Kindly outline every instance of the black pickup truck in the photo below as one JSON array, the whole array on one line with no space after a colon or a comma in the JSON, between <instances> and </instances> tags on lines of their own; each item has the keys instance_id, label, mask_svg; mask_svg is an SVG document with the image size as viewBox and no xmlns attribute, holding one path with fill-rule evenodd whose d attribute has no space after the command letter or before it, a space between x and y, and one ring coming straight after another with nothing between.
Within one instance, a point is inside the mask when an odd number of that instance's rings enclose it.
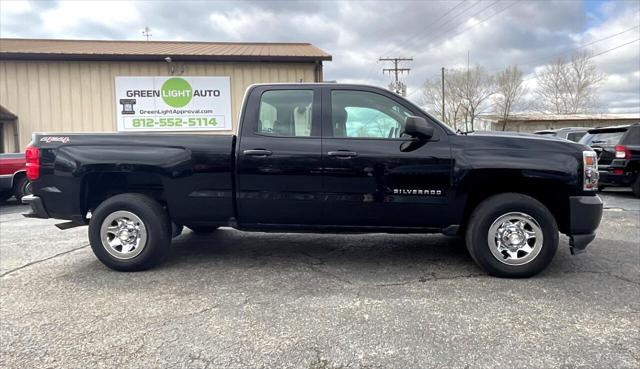
<instances>
[{"instance_id":1,"label":"black pickup truck","mask_svg":"<svg viewBox=\"0 0 640 369\"><path fill-rule=\"evenodd\" d=\"M580 252L593 240L602 215L602 202L596 193L598 177L596 154L588 146L534 135L457 133L412 103L388 91L370 86L331 84L267 84L250 86L245 95L237 135L93 134L37 133L26 152L27 168L34 194L23 199L33 208L24 216L70 220L57 226L62 229L88 223L90 244L98 259L115 270L132 271L152 267L167 254L172 238L185 226L196 232L210 232L223 225L247 231L303 232L440 233L463 236L471 256L489 274L505 277L527 277L542 271L556 254L560 232L569 235L572 253Z\"/></svg>"}]
</instances>

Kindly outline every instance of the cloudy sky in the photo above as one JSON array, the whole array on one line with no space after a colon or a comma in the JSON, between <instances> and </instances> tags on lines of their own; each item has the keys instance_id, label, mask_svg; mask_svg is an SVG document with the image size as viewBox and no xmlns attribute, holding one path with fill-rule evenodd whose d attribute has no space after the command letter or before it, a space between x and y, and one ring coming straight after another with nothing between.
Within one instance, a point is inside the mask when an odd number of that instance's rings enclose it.
<instances>
[{"instance_id":1,"label":"cloudy sky","mask_svg":"<svg viewBox=\"0 0 640 369\"><path fill-rule=\"evenodd\" d=\"M243 41L282 42L310 42L333 55L333 61L325 64L325 79L387 86L391 78L380 71L389 66L376 60L380 57L413 57L413 62L405 63L412 71L404 77L411 99L420 99L419 87L426 79L437 77L441 67L452 68L466 66L468 56L471 64L480 64L493 73L510 64L516 64L523 69L530 87L535 88L534 72L558 57L568 57L576 51L589 50L594 56L594 61L607 78L601 89L601 111L640 113L640 1L559 1L503 0L399 1L239 1L229 2L207 1L196 2L178 1L105 2L97 1L13 1L0 0L0 37L36 38L111 39L141 40L143 27L150 26L153 40Z\"/></svg>"}]
</instances>

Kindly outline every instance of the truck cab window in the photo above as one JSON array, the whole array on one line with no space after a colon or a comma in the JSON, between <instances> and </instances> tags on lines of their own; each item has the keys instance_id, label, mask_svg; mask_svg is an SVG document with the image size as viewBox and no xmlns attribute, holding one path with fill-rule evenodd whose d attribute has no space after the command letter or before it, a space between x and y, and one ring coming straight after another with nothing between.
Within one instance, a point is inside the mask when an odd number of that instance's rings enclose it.
<instances>
[{"instance_id":1,"label":"truck cab window","mask_svg":"<svg viewBox=\"0 0 640 369\"><path fill-rule=\"evenodd\" d=\"M360 91L334 90L332 94L332 117L333 137L381 138L399 138L404 130L405 118L414 114L409 111L391 99L375 93Z\"/></svg>"},{"instance_id":2,"label":"truck cab window","mask_svg":"<svg viewBox=\"0 0 640 369\"><path fill-rule=\"evenodd\" d=\"M309 90L273 90L264 92L261 97L257 133L266 135L281 136L298 136L307 137L311 136L312 118L313 91Z\"/></svg>"}]
</instances>

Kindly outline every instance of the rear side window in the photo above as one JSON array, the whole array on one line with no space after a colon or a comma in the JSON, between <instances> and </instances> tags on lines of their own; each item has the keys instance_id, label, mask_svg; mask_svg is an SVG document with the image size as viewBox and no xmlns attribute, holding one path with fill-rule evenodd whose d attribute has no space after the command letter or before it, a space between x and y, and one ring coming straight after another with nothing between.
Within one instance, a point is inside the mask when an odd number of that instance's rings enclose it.
<instances>
[{"instance_id":1,"label":"rear side window","mask_svg":"<svg viewBox=\"0 0 640 369\"><path fill-rule=\"evenodd\" d=\"M274 90L264 92L261 97L259 116L259 121L257 127L257 133L266 135L300 137L310 137L312 134L312 115L313 98L314 94L312 90Z\"/></svg>"},{"instance_id":2,"label":"rear side window","mask_svg":"<svg viewBox=\"0 0 640 369\"><path fill-rule=\"evenodd\" d=\"M578 142L585 134L585 132L573 132L567 134L567 139L574 142Z\"/></svg>"},{"instance_id":3,"label":"rear side window","mask_svg":"<svg viewBox=\"0 0 640 369\"><path fill-rule=\"evenodd\" d=\"M621 143L627 145L640 145L640 126L633 126L635 127L631 127Z\"/></svg>"},{"instance_id":4,"label":"rear side window","mask_svg":"<svg viewBox=\"0 0 640 369\"><path fill-rule=\"evenodd\" d=\"M580 140L579 143L587 145L590 145L593 137L594 137L594 135L587 132Z\"/></svg>"},{"instance_id":5,"label":"rear side window","mask_svg":"<svg viewBox=\"0 0 640 369\"><path fill-rule=\"evenodd\" d=\"M622 137L626 131L619 131L615 132L609 132L595 133L591 139L591 144L598 145L615 145L619 143Z\"/></svg>"}]
</instances>

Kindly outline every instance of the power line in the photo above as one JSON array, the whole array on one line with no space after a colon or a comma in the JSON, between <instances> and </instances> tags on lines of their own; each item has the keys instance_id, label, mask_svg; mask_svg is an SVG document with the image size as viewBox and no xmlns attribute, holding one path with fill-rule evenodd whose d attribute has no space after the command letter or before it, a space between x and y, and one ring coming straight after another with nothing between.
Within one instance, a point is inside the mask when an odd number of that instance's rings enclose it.
<instances>
[{"instance_id":1,"label":"power line","mask_svg":"<svg viewBox=\"0 0 640 369\"><path fill-rule=\"evenodd\" d=\"M631 31L635 29L640 28L640 26L634 26L614 34L612 34L602 38L582 44L579 46L570 51L575 51L602 41L607 40L620 35ZM640 38L633 40L598 53L593 55L589 56L589 60L590 59L603 55L633 43L640 41ZM465 32L469 29L501 13L516 3L516 1L508 6L499 11L488 18L481 22L469 27L458 34ZM411 96L421 90L418 88L407 94L407 98ZM531 80L537 78L535 76L522 80L525 81ZM432 77L426 80L433 79L439 76L434 74ZM535 59L535 61L541 60L544 58L538 58L540 59ZM457 36L457 34L451 37ZM498 71L494 70L490 72Z\"/></svg>"},{"instance_id":2,"label":"power line","mask_svg":"<svg viewBox=\"0 0 640 369\"><path fill-rule=\"evenodd\" d=\"M516 2L513 2L500 10L481 21L475 24L464 29L451 37L454 37L461 34L466 32L470 29L480 24L485 22L490 19L516 4ZM490 4L472 15L469 19L477 16L485 11L499 2L500 1L496 0ZM473 6L466 9L461 13L457 15L459 15L471 9ZM448 31L453 30L459 26L459 24L448 30ZM445 33L441 33L440 38L446 34L447 30ZM437 37L434 39L438 40L439 38ZM475 5L478 3L474 4Z\"/></svg>"},{"instance_id":3,"label":"power line","mask_svg":"<svg viewBox=\"0 0 640 369\"><path fill-rule=\"evenodd\" d=\"M443 27L448 24L455 20L462 15L466 13L477 5L483 1L477 1L473 3L468 7L464 9L460 12L444 22L445 23L436 22L433 26L428 28L409 38L403 43L396 47L397 49L401 48L405 46L412 46L415 42L418 36L424 36L430 31L435 28L436 32L435 35L439 34ZM454 29L463 23L460 23L451 28ZM494 4L498 1L493 1L495 2L491 4ZM442 18L441 21L446 19Z\"/></svg>"},{"instance_id":4,"label":"power line","mask_svg":"<svg viewBox=\"0 0 640 369\"><path fill-rule=\"evenodd\" d=\"M399 44L402 45L407 44L410 40L429 31L435 27L441 22L446 19L447 16L453 11L465 2L467 0L463 0L451 8L446 12L440 16L438 21L433 24L425 29L420 30L412 35L408 37L402 42ZM381 55L390 54L398 49L398 45L395 45L384 53ZM470 7L452 18L453 19L470 9ZM472 6L472 7L476 5L479 1Z\"/></svg>"},{"instance_id":5,"label":"power line","mask_svg":"<svg viewBox=\"0 0 640 369\"><path fill-rule=\"evenodd\" d=\"M620 45L614 47L603 51L599 53L589 56L589 60L594 58L608 53L633 43L640 41L640 38L633 40ZM417 92L420 91L420 87L412 91L405 96L407 98L411 96ZM537 78L538 77L534 75L533 77L530 77L522 80L524 81L522 82L532 80ZM435 74L432 78L436 78ZM634 28L638 28L636 27L631 27Z\"/></svg>"},{"instance_id":6,"label":"power line","mask_svg":"<svg viewBox=\"0 0 640 369\"><path fill-rule=\"evenodd\" d=\"M472 25L449 37L445 39L452 39L460 35L469 31L470 29L475 27L479 25L500 14L516 4L518 3L514 1L514 2L510 4L493 14L481 21ZM482 11L476 14L476 15L482 12Z\"/></svg>"},{"instance_id":7,"label":"power line","mask_svg":"<svg viewBox=\"0 0 640 369\"><path fill-rule=\"evenodd\" d=\"M440 41L447 33L454 31L463 23L457 25L442 32L437 33L432 42L436 44L436 41ZM484 12L488 9L499 3L499 0L496 0L472 15L466 20L468 20L475 17ZM490 17L481 22L466 28L462 31L458 33L453 36L449 37L450 38L457 36L457 35L465 32L469 29L474 27L476 25L482 23L487 20L493 16Z\"/></svg>"},{"instance_id":8,"label":"power line","mask_svg":"<svg viewBox=\"0 0 640 369\"><path fill-rule=\"evenodd\" d=\"M444 13L440 16L438 21L427 28L429 30L442 21L453 11L465 2L467 0L462 0L457 4ZM410 36L400 43L400 45L406 44L406 42L419 35L425 32L425 30L419 30L419 31ZM400 48L398 45L394 45L386 50L385 52L381 53L381 55L388 55L394 52ZM380 60L376 60L372 65L372 67L367 71L367 76L372 76L373 72L376 70L377 64Z\"/></svg>"},{"instance_id":9,"label":"power line","mask_svg":"<svg viewBox=\"0 0 640 369\"><path fill-rule=\"evenodd\" d=\"M601 52L590 56L589 55L588 59L592 59L596 57L610 52L636 42L640 41L640 38L639 38L632 41L619 45ZM535 76L525 79L522 80L525 81L531 80L537 78L537 76L533 75Z\"/></svg>"},{"instance_id":10,"label":"power line","mask_svg":"<svg viewBox=\"0 0 640 369\"><path fill-rule=\"evenodd\" d=\"M634 40L621 45L615 47L602 52L596 54L589 57L591 59L596 57L607 53L620 48L622 47L638 41L640 41L640 38Z\"/></svg>"},{"instance_id":11,"label":"power line","mask_svg":"<svg viewBox=\"0 0 640 369\"><path fill-rule=\"evenodd\" d=\"M583 44L582 44L569 50L571 52L573 52L602 41L610 39L638 28L640 28L640 26L634 26L617 33ZM548 56L526 61L530 64L535 63L542 60L547 60L551 54L547 55ZM563 54L553 54L554 56L559 57L567 53L566 50ZM494 72L502 69L494 69L489 72ZM562 47L571 46L569 45L565 45Z\"/></svg>"}]
</instances>

